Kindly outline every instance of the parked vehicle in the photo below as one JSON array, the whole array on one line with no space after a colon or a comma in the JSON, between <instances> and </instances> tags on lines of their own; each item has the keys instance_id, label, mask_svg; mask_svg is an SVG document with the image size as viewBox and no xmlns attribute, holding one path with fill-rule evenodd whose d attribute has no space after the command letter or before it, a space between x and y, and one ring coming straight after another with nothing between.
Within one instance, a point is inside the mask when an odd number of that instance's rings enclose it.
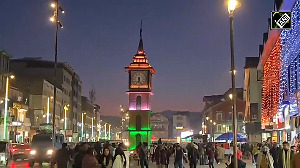
<instances>
[{"instance_id":1,"label":"parked vehicle","mask_svg":"<svg viewBox=\"0 0 300 168\"><path fill-rule=\"evenodd\" d=\"M8 142L0 141L0 164L3 165L7 166L8 164L9 156L10 158L9 151L9 144Z\"/></svg>"},{"instance_id":2,"label":"parked vehicle","mask_svg":"<svg viewBox=\"0 0 300 168\"><path fill-rule=\"evenodd\" d=\"M24 160L29 159L31 148L29 144L21 143L13 143L9 146L11 146L11 158L15 161L19 159L20 159Z\"/></svg>"},{"instance_id":3,"label":"parked vehicle","mask_svg":"<svg viewBox=\"0 0 300 168\"><path fill-rule=\"evenodd\" d=\"M31 147L30 156L29 160L30 166L33 166L35 162L39 163L40 165L44 162L50 163L52 156L56 150L61 148L62 144L63 142L64 144L64 136L60 134L57 134L56 137L55 141L55 145L53 147L52 134L46 133L42 133L34 135L32 140Z\"/></svg>"}]
</instances>

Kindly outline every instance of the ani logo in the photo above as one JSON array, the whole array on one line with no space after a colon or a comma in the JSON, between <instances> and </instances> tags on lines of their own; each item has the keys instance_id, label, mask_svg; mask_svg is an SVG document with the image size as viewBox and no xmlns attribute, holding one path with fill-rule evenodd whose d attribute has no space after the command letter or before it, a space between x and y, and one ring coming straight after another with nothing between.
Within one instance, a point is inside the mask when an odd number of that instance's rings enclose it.
<instances>
[{"instance_id":1,"label":"ani logo","mask_svg":"<svg viewBox=\"0 0 300 168\"><path fill-rule=\"evenodd\" d=\"M272 11L271 24L271 29L291 29L291 27L292 29L291 12L284 12Z\"/></svg>"}]
</instances>

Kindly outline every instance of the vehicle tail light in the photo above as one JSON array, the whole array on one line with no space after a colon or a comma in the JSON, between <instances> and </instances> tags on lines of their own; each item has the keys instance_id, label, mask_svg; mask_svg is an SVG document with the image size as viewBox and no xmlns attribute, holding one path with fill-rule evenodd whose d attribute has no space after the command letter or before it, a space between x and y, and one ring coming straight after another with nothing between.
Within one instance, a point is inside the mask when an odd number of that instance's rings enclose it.
<instances>
[{"instance_id":1,"label":"vehicle tail light","mask_svg":"<svg viewBox=\"0 0 300 168\"><path fill-rule=\"evenodd\" d=\"M16 163L14 162L12 162L10 166L10 168L15 168L16 167Z\"/></svg>"},{"instance_id":2,"label":"vehicle tail light","mask_svg":"<svg viewBox=\"0 0 300 168\"><path fill-rule=\"evenodd\" d=\"M22 143L21 142L21 146L24 146L26 144Z\"/></svg>"},{"instance_id":3,"label":"vehicle tail light","mask_svg":"<svg viewBox=\"0 0 300 168\"><path fill-rule=\"evenodd\" d=\"M27 151L28 151L32 150L29 148L24 149Z\"/></svg>"},{"instance_id":4,"label":"vehicle tail light","mask_svg":"<svg viewBox=\"0 0 300 168\"><path fill-rule=\"evenodd\" d=\"M19 150L15 148L14 147L13 152L17 151Z\"/></svg>"}]
</instances>

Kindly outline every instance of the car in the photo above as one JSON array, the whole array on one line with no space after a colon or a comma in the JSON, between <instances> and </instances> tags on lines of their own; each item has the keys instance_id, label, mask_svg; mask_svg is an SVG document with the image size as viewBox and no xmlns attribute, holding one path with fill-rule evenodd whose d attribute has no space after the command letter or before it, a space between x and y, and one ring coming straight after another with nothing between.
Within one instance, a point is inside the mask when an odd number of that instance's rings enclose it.
<instances>
[{"instance_id":1,"label":"car","mask_svg":"<svg viewBox=\"0 0 300 168\"><path fill-rule=\"evenodd\" d=\"M52 156L56 150L61 148L62 144L63 142L64 144L64 136L60 134L56 134L55 138L56 137L54 146L53 147L52 134L45 133L42 133L34 135L32 140L30 153L29 162L29 163L31 167L33 166L35 162L39 163L41 165L43 162L50 163Z\"/></svg>"},{"instance_id":2,"label":"car","mask_svg":"<svg viewBox=\"0 0 300 168\"><path fill-rule=\"evenodd\" d=\"M23 159L24 160L29 159L31 148L29 144L23 143L12 143L11 146L11 158L15 161L19 159Z\"/></svg>"},{"instance_id":3,"label":"car","mask_svg":"<svg viewBox=\"0 0 300 168\"><path fill-rule=\"evenodd\" d=\"M0 141L0 164L6 166L8 165L8 161L10 156L9 153L9 143L4 141Z\"/></svg>"}]
</instances>

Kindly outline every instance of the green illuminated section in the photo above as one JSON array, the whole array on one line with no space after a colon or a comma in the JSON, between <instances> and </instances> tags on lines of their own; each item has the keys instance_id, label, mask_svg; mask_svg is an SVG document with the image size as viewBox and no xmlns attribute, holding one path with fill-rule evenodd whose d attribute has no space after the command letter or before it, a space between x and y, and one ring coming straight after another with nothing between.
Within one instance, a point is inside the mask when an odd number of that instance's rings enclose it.
<instances>
[{"instance_id":1,"label":"green illuminated section","mask_svg":"<svg viewBox=\"0 0 300 168\"><path fill-rule=\"evenodd\" d=\"M149 145L151 141L151 131L129 131L129 135L130 143L129 150L135 150L138 142L137 141L137 136L140 135L142 144L144 142L148 142Z\"/></svg>"},{"instance_id":2,"label":"green illuminated section","mask_svg":"<svg viewBox=\"0 0 300 168\"><path fill-rule=\"evenodd\" d=\"M151 127L142 127L141 130L144 131L150 131L151 129ZM130 126L128 128L129 131L136 131L137 130L136 127Z\"/></svg>"}]
</instances>

